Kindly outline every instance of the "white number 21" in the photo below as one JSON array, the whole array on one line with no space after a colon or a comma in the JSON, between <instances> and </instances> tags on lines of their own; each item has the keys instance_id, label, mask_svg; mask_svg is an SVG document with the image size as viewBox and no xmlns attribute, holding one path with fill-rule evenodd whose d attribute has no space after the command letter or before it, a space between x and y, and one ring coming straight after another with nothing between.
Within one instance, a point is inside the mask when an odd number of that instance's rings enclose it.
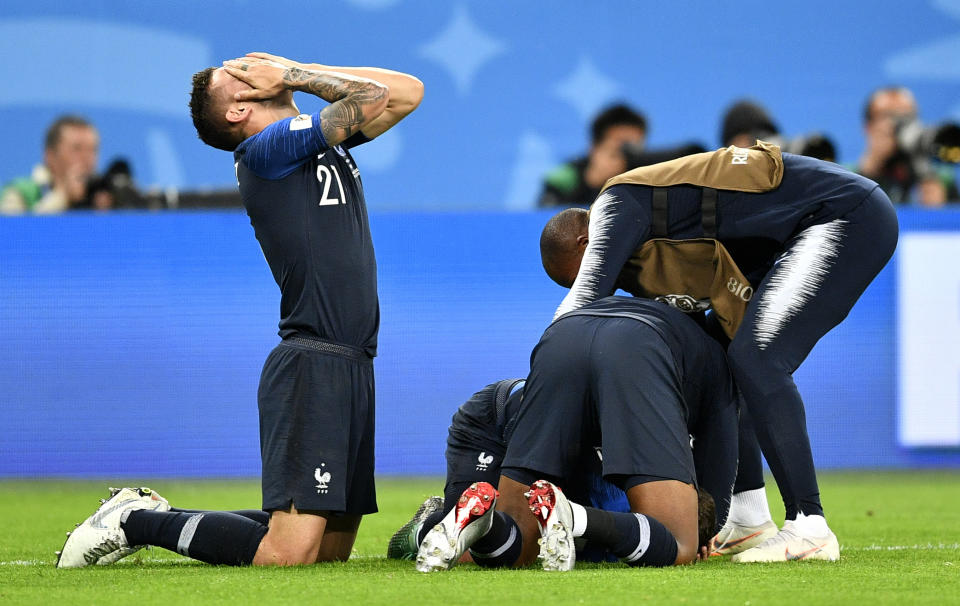
<instances>
[{"instance_id":1,"label":"white number 21","mask_svg":"<svg viewBox=\"0 0 960 606\"><path fill-rule=\"evenodd\" d=\"M343 189L342 182L336 167L332 167L332 177L331 174L331 169L324 165L318 165L317 170L317 179L324 186L319 206L329 205L346 204L345 200L341 200L338 196L329 197L332 179L335 178L338 185L338 191L343 195Z\"/></svg>"}]
</instances>

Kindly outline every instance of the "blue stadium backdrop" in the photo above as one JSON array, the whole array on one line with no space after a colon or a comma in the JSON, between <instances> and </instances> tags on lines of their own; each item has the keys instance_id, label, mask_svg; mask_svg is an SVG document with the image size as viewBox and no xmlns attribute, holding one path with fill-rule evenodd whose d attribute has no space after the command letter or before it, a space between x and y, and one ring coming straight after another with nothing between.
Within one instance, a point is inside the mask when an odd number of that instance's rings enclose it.
<instances>
[{"instance_id":1,"label":"blue stadium backdrop","mask_svg":"<svg viewBox=\"0 0 960 606\"><path fill-rule=\"evenodd\" d=\"M234 180L230 159L197 143L186 109L190 73L255 49L335 65L379 65L416 73L426 84L426 97L419 111L375 145L358 151L373 209L523 209L534 204L541 175L554 164L584 150L589 119L605 104L624 99L645 111L651 124L651 146L694 139L709 147L719 145L719 121L726 106L745 95L766 104L787 136L823 130L837 140L840 162L855 163L863 147L861 112L865 97L874 87L895 82L912 87L927 123L960 116L960 0L812 0L772 3L760 0L717 2L630 0L519 2L511 0L325 0L318 2L231 0L84 0L2 0L0 8L0 115L4 143L0 148L0 182L28 172L40 156L43 131L56 114L70 110L88 115L102 130L104 167L115 155L130 158L138 182L144 186L190 188L231 186ZM316 109L319 103L303 95L301 109Z\"/></svg>"},{"instance_id":2,"label":"blue stadium backdrop","mask_svg":"<svg viewBox=\"0 0 960 606\"><path fill-rule=\"evenodd\" d=\"M247 476L259 473L255 390L262 362L277 340L278 294L244 213L232 212L78 214L59 217L0 220L0 476ZM537 241L546 213L378 213L370 217L378 252L382 306L381 354L376 363L378 377L377 462L380 473L442 473L445 430L456 407L481 386L502 378L526 375L529 354L563 294L540 269ZM897 256L866 293L843 325L825 337L796 377L808 405L808 421L816 459L821 467L960 466L960 264L960 212L902 212L903 235Z\"/></svg>"}]
</instances>

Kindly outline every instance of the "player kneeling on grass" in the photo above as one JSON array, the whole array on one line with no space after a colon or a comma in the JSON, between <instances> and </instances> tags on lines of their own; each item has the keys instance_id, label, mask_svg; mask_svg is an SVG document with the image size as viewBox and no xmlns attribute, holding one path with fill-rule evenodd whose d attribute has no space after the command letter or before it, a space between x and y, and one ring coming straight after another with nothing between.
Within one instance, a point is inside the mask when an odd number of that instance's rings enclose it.
<instances>
[{"instance_id":1,"label":"player kneeling on grass","mask_svg":"<svg viewBox=\"0 0 960 606\"><path fill-rule=\"evenodd\" d=\"M412 76L387 70L302 64L260 52L194 74L190 108L199 137L212 147L232 151L241 196L264 256L281 291L280 341L264 363L258 394L262 464L262 508L270 515L251 517L223 512L183 513L144 503L134 491L120 491L69 537L57 562L60 568L100 563L135 544L157 545L211 564L294 565L348 559L363 515L377 511L374 478L374 361L379 324L376 265L360 173L348 150L381 135L417 107L423 95L422 83ZM293 98L294 90L309 93L330 103L314 114L300 114Z\"/></svg>"},{"instance_id":2,"label":"player kneeling on grass","mask_svg":"<svg viewBox=\"0 0 960 606\"><path fill-rule=\"evenodd\" d=\"M501 465L522 399L524 379L507 379L490 384L474 394L454 414L449 428L445 455L447 468L444 496L433 496L426 499L409 522L394 534L389 543L387 557L393 559L415 559L425 533L445 521L460 501L476 493L484 503L489 503L500 477ZM596 507L616 511L629 511L626 494L600 477L599 448L583 461L579 479L570 485L577 498ZM472 546L463 560L473 556L479 563L486 554L482 542ZM590 546L584 546L586 559L597 559L604 555ZM509 559L505 552L497 555ZM493 536L488 536L487 540L496 540Z\"/></svg>"},{"instance_id":3,"label":"player kneeling on grass","mask_svg":"<svg viewBox=\"0 0 960 606\"><path fill-rule=\"evenodd\" d=\"M546 570L570 570L576 559L574 539L581 537L636 566L664 566L690 563L698 557L712 531L698 533L698 483L716 497L720 523L724 522L736 471L737 420L735 391L722 349L685 315L655 301L611 296L558 319L544 333L532 356L531 368L501 468L498 491L485 482L469 487L443 520L423 535L416 562L420 571L449 569L469 547L477 564L494 566L529 565L538 555ZM558 486L572 486L571 480L598 442L603 444L602 478L625 490L632 513L611 512L570 502Z\"/></svg>"}]
</instances>

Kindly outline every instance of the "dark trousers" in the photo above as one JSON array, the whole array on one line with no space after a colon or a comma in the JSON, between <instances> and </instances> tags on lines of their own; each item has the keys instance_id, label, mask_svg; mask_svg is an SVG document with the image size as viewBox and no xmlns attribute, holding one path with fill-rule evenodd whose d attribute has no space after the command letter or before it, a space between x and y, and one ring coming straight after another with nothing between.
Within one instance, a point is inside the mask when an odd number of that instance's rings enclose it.
<instances>
[{"instance_id":1,"label":"dark trousers","mask_svg":"<svg viewBox=\"0 0 960 606\"><path fill-rule=\"evenodd\" d=\"M787 519L794 519L799 511L809 516L823 514L806 425L804 406L792 375L822 336L843 320L869 284L892 256L898 237L897 216L889 200L878 187L861 204L832 222L807 227L790 240L774 266L758 287L736 336L728 348L729 361L736 380L742 392L755 433L755 443L747 430L741 440L739 489L762 485L760 454L761 450L774 476L786 506Z\"/></svg>"}]
</instances>

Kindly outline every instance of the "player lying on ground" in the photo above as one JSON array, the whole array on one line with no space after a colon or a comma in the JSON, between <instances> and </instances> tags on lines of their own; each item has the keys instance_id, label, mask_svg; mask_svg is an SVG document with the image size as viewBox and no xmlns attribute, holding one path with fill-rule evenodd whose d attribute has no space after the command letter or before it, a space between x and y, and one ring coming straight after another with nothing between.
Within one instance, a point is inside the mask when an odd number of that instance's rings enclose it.
<instances>
[{"instance_id":1,"label":"player lying on ground","mask_svg":"<svg viewBox=\"0 0 960 606\"><path fill-rule=\"evenodd\" d=\"M742 562L839 558L839 543L824 519L801 397L791 376L823 335L843 320L858 298L892 255L898 238L897 217L889 200L875 183L829 162L780 153L778 148L759 144L750 150L730 148L632 171L610 180L588 213L577 209L565 210L549 222L540 240L544 267L557 283L571 288L555 315L560 316L614 292L617 286L637 294L635 277L649 268L637 268L638 249L653 237L683 240L713 236L724 245L750 284L726 284L744 302L738 327L727 349L731 368L745 401L744 421L752 421L755 431L741 431L740 468L728 525L717 537L725 553L762 541L733 559ZM772 471L786 508L786 521L781 532L764 540L771 527L763 486L761 450ZM751 169L754 181L742 179Z\"/></svg>"},{"instance_id":2,"label":"player lying on ground","mask_svg":"<svg viewBox=\"0 0 960 606\"><path fill-rule=\"evenodd\" d=\"M522 398L524 379L507 379L488 385L476 393L456 411L449 427L445 456L447 464L446 480L443 497L435 496L427 498L409 522L394 534L389 543L387 557L394 559L414 559L425 534L445 519L471 485L485 482L495 487L499 481L501 465L515 422ZM583 463L581 477L568 487L578 499L595 507L613 511L629 511L626 494L600 477L599 446ZM584 545L581 559L600 559L603 554ZM468 552L481 559L484 554L476 547ZM711 532L712 526L705 531Z\"/></svg>"},{"instance_id":3,"label":"player lying on ground","mask_svg":"<svg viewBox=\"0 0 960 606\"><path fill-rule=\"evenodd\" d=\"M634 566L662 566L688 563L697 558L700 548L697 483L716 498L720 521L725 517L736 471L737 399L722 349L689 318L659 302L611 296L556 320L545 332L531 358L531 369L503 460L498 493L485 482L469 488L446 517L424 535L417 558L419 571L444 570L455 564L466 549L472 549L478 564L492 566L527 565L538 555L537 538L542 536L541 560L545 570L569 570L575 563L574 539L581 536ZM582 464L593 456L593 444L603 443L602 478L625 490L632 513L612 512L569 504L555 485L570 486Z\"/></svg>"},{"instance_id":4,"label":"player lying on ground","mask_svg":"<svg viewBox=\"0 0 960 606\"><path fill-rule=\"evenodd\" d=\"M362 515L375 512L373 358L376 352L379 317L375 261L359 172L348 150L383 133L412 111L422 99L422 84L412 76L387 70L306 65L270 55L259 54L225 62L222 68L208 68L194 75L190 109L200 138L208 145L233 152L241 196L255 233L281 293L280 343L270 354L263 368L258 392L264 510L270 513L269 521L225 512L190 513L164 510L127 491L119 491L67 539L57 567L78 567L112 559L111 554L135 545L157 545L211 564L294 565L349 558ZM304 91L329 102L320 112L302 116L293 101L293 91Z\"/></svg>"}]
</instances>

